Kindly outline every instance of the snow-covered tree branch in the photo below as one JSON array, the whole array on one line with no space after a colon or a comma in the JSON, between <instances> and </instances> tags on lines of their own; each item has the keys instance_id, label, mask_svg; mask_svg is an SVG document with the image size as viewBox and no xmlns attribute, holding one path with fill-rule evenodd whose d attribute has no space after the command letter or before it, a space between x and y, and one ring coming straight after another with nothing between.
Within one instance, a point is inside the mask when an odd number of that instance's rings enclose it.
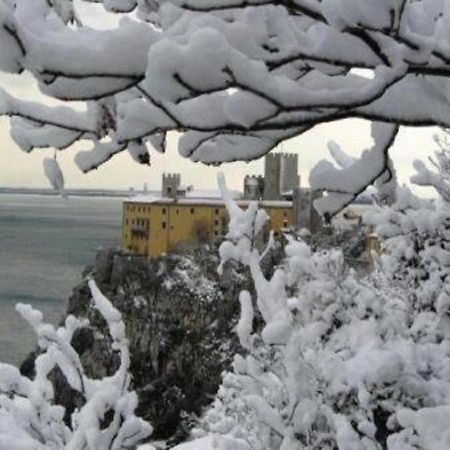
<instances>
[{"instance_id":1,"label":"snow-covered tree branch","mask_svg":"<svg viewBox=\"0 0 450 450\"><path fill-rule=\"evenodd\" d=\"M92 170L135 142L143 147L137 162L148 162L147 147L170 131L177 130L184 133L179 145L181 154L194 160L209 163L259 158L287 138L298 136L318 124L353 117L395 126L450 126L449 82L450 72L450 11L442 0L390 0L379 2L368 0L282 0L156 0L152 1L118 0L99 1L107 11L123 15L118 28L99 31L85 27L72 0L1 0L0 5L0 69L9 73L32 72L43 93L54 98L87 102L88 108L82 115L69 110L53 112L47 108L22 103L5 93L0 94L0 113L24 118L15 119L13 137L24 150L47 146L63 149L80 140L92 142L93 150L77 160L83 172ZM374 180L372 172L356 184L369 184Z\"/></svg>"},{"instance_id":2,"label":"snow-covered tree branch","mask_svg":"<svg viewBox=\"0 0 450 450\"><path fill-rule=\"evenodd\" d=\"M90 379L85 373L79 357L71 343L74 334L79 328L89 324L72 316L67 316L64 326L57 329L43 321L42 314L28 305L17 304L17 310L36 332L41 353L35 360L35 378L31 380L21 375L16 367L0 363L0 448L53 449L57 450L106 449L125 449L132 448L152 433L152 426L134 415L138 400L135 392L129 390L131 381L129 372L130 360L128 344L125 334L125 326L119 313L99 290L94 281L89 282L95 307L107 323L109 328L113 349L118 352L120 364L116 372L111 376L100 379ZM72 414L70 424L64 421L65 411L63 407L54 403L54 391L49 377L56 366L61 370L71 388L81 394L84 400L83 406Z\"/></svg>"}]
</instances>

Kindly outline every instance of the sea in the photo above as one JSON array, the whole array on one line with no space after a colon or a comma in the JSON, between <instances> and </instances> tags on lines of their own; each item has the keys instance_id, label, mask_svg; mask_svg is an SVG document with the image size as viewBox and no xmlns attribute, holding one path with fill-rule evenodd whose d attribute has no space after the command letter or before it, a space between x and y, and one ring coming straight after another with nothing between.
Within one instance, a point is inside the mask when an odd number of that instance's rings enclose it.
<instances>
[{"instance_id":1,"label":"sea","mask_svg":"<svg viewBox=\"0 0 450 450\"><path fill-rule=\"evenodd\" d=\"M0 361L14 364L18 366L36 345L36 340L32 330L15 310L16 303L26 303L42 311L47 322L57 325L64 315L68 299L72 290L82 279L83 268L93 263L97 249L120 245L121 208L122 200L118 198L88 197L71 197L66 200L56 196L12 194L0 194Z\"/></svg>"}]
</instances>

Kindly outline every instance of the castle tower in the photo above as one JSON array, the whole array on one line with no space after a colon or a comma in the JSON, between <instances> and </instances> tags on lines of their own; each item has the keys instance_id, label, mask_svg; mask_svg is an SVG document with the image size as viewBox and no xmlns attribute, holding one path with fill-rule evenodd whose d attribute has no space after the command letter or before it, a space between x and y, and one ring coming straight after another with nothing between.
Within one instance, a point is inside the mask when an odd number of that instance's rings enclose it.
<instances>
[{"instance_id":1,"label":"castle tower","mask_svg":"<svg viewBox=\"0 0 450 450\"><path fill-rule=\"evenodd\" d=\"M246 175L244 179L244 199L249 200L260 200L263 198L264 190L264 177L262 176L250 175Z\"/></svg>"},{"instance_id":2,"label":"castle tower","mask_svg":"<svg viewBox=\"0 0 450 450\"><path fill-rule=\"evenodd\" d=\"M175 198L177 197L177 193L181 183L181 178L180 174L163 174L162 181L162 197Z\"/></svg>"},{"instance_id":3,"label":"castle tower","mask_svg":"<svg viewBox=\"0 0 450 450\"><path fill-rule=\"evenodd\" d=\"M298 154L280 153L275 154L268 154L265 159L265 174L264 197L265 200L277 200L281 199L283 194L288 192L292 192L299 187L300 180L298 173Z\"/></svg>"},{"instance_id":4,"label":"castle tower","mask_svg":"<svg viewBox=\"0 0 450 450\"><path fill-rule=\"evenodd\" d=\"M315 199L322 197L322 191L313 190L309 188L295 188L293 197L294 217L295 229L300 230L306 228L312 233L318 232L322 225L322 218L318 212L314 209L313 203Z\"/></svg>"}]
</instances>

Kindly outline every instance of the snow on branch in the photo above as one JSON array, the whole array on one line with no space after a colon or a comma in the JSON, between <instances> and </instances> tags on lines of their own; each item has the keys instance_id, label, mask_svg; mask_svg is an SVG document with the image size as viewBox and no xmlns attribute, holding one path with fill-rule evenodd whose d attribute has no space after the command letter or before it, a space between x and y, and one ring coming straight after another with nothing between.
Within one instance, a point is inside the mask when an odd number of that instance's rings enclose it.
<instances>
[{"instance_id":1,"label":"snow on branch","mask_svg":"<svg viewBox=\"0 0 450 450\"><path fill-rule=\"evenodd\" d=\"M383 182L387 183L392 176L389 164L388 152L398 132L398 126L389 124L372 123L372 135L375 145L370 149L364 151L359 159L350 158L334 143L330 144L330 152L341 168L336 168L333 164L325 160L320 161L311 172L309 181L313 189L326 191L327 195L315 201L315 208L326 218L330 218L349 204L369 185L373 183L387 172L389 174Z\"/></svg>"},{"instance_id":2,"label":"snow on branch","mask_svg":"<svg viewBox=\"0 0 450 450\"><path fill-rule=\"evenodd\" d=\"M129 390L131 381L129 371L130 359L128 342L125 335L125 327L120 314L99 290L94 281L90 280L89 285L95 306L107 323L112 340L112 346L120 358L120 366L113 375L102 379L89 379L85 373L79 356L71 345L72 338L77 330L89 324L86 320L81 321L73 316L66 317L64 326L57 329L43 321L43 315L29 305L18 304L16 309L35 331L41 352L35 361L36 374L33 380L26 378L14 367L7 364L0 364L0 422L10 424L8 428L0 427L0 447L5 448L1 442L7 442L7 448L53 449L58 450L104 449L108 448L117 450L132 448L152 433L152 427L134 414L138 401L135 392ZM65 409L54 403L54 392L49 377L55 367L60 369L71 387L82 395L86 403L72 414L70 425L64 422ZM111 419L106 420L106 413L111 413Z\"/></svg>"},{"instance_id":3,"label":"snow on branch","mask_svg":"<svg viewBox=\"0 0 450 450\"><path fill-rule=\"evenodd\" d=\"M188 0L141 1L97 0L107 11L122 15L118 27L100 31L84 26L72 0L35 0L31 6L29 0L0 0L0 70L16 73L26 70L33 74L45 95L64 100L79 100L98 107L96 112L81 127L78 117L65 114L58 121L36 106L23 110L2 112L32 120L34 129L25 121L16 121L13 134L24 148L51 146L65 149L79 140L92 140L95 164L82 164L82 170L91 170L119 152L106 152L97 142L104 138L122 149L131 142L146 141L176 129L184 135L179 141L179 151L183 156L209 164L259 158L284 140L298 136L318 124L354 117L395 126L405 125L450 127L450 101L448 94L450 75L450 11L441 0L398 0L374 2L370 0L291 0L282 2L270 0ZM356 184L371 182L370 176ZM47 127L38 131L36 123Z\"/></svg>"}]
</instances>

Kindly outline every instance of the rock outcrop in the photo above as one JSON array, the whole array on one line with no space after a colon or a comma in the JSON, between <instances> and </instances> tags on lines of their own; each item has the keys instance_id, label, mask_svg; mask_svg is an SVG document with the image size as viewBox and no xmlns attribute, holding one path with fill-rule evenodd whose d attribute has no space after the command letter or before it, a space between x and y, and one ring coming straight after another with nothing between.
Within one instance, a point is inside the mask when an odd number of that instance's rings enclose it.
<instances>
[{"instance_id":1,"label":"rock outcrop","mask_svg":"<svg viewBox=\"0 0 450 450\"><path fill-rule=\"evenodd\" d=\"M238 320L239 308L238 296L241 289L253 290L248 277L236 267L230 267L220 278L217 273L218 258L205 250L199 250L191 255L172 255L153 260L131 256L117 250L105 250L98 253L95 266L86 270L84 278L94 277L102 291L121 312L126 325L132 358L131 363L132 381L139 398L138 415L150 421L155 428L154 438L182 440L187 418L200 414L202 410L212 399L221 381L221 373L229 367L233 354L239 349L233 329ZM88 318L91 324L76 334L73 343L89 376L102 377L112 372L118 364L116 355L112 352L109 337L103 320L92 306L90 292L85 281L75 288L69 302L67 313ZM67 384L61 373L55 372L54 379L58 403L65 406L68 412L80 405L80 400ZM22 371L32 377L34 356L30 357L22 366Z\"/></svg>"}]
</instances>

